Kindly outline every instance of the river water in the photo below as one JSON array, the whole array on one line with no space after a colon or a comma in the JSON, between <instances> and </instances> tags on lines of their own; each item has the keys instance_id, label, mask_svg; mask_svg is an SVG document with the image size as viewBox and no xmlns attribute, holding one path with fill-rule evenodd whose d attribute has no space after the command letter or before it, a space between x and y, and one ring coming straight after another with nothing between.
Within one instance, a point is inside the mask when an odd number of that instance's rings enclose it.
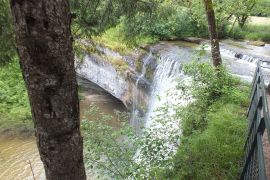
<instances>
[{"instance_id":1,"label":"river water","mask_svg":"<svg viewBox=\"0 0 270 180\"><path fill-rule=\"evenodd\" d=\"M41 180L45 179L45 174L43 169L43 165L40 159L38 151L34 137L27 138L11 137L0 137L0 180L34 180L33 175L34 173L35 179ZM115 98L96 85L86 80L79 78L78 79L84 99L80 101L81 114L80 115L82 119L84 116L84 112L88 110L89 106L93 103L104 113L114 116L114 109L120 111L125 112L126 110L123 104ZM118 128L119 124L115 118L110 122L109 123L113 126ZM91 119L91 116L86 118ZM33 170L32 174L31 166Z\"/></svg>"}]
</instances>

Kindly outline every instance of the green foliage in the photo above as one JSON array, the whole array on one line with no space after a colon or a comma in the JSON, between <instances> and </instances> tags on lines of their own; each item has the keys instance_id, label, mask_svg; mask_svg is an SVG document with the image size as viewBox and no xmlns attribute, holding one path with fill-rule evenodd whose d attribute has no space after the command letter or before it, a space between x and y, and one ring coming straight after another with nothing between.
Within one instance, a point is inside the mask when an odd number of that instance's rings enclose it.
<instances>
[{"instance_id":1,"label":"green foliage","mask_svg":"<svg viewBox=\"0 0 270 180\"><path fill-rule=\"evenodd\" d=\"M156 0L141 1L125 0L127 1L117 0L83 0L79 1L75 0L70 0L70 3L72 12L76 14L76 18L74 20L73 27L72 27L74 35L79 35L80 37L85 36L98 35L102 33L111 27L113 27L119 23L119 19L123 16L130 17L135 13L140 11L143 12L151 12L151 8L155 8Z\"/></svg>"},{"instance_id":2,"label":"green foliage","mask_svg":"<svg viewBox=\"0 0 270 180\"><path fill-rule=\"evenodd\" d=\"M190 86L184 88L188 88L192 93L193 98L200 102L200 103L205 105L206 107L210 105L217 100L220 96L224 95L229 94L232 89L238 82L232 77L226 69L225 71L225 67L220 67L220 71L216 71L209 63L198 63L194 61L194 62L184 66L184 73L192 77L192 82Z\"/></svg>"},{"instance_id":3,"label":"green foliage","mask_svg":"<svg viewBox=\"0 0 270 180\"><path fill-rule=\"evenodd\" d=\"M190 13L189 9L185 8L178 8L175 15L172 16L173 20L175 23L174 31L174 35L177 37L193 37L191 36L200 37L207 37L208 33L206 23L204 20L202 24L202 22L196 21Z\"/></svg>"},{"instance_id":4,"label":"green foliage","mask_svg":"<svg viewBox=\"0 0 270 180\"><path fill-rule=\"evenodd\" d=\"M238 25L242 28L244 27L247 21L249 16L254 12L254 9L260 0L236 0L232 1L230 0L226 0L222 3L226 6L222 6L227 10L225 10L228 14L233 15L236 19L238 23ZM237 4L237 6L234 5Z\"/></svg>"},{"instance_id":5,"label":"green foliage","mask_svg":"<svg viewBox=\"0 0 270 180\"><path fill-rule=\"evenodd\" d=\"M238 179L240 172L243 154L243 148L246 135L246 118L245 114L248 106L248 100L249 88L229 74L225 69L221 69L220 74L216 74L208 63L193 63L186 67L186 71L192 76L191 93L194 98L193 102L185 108L179 110L179 115L183 121L181 123L183 131L183 135L180 139L180 144L177 155L174 158L174 168L161 172L160 177L168 179Z\"/></svg>"},{"instance_id":6,"label":"green foliage","mask_svg":"<svg viewBox=\"0 0 270 180\"><path fill-rule=\"evenodd\" d=\"M0 3L0 65L2 65L12 60L16 54L15 46L14 31L12 23L12 19L10 10L9 1L10 0L1 0Z\"/></svg>"},{"instance_id":7,"label":"green foliage","mask_svg":"<svg viewBox=\"0 0 270 180\"><path fill-rule=\"evenodd\" d=\"M258 16L269 17L270 15L270 10L269 12L270 6L270 1L268 0L259 0L258 4L255 7L253 12L252 13L253 16Z\"/></svg>"},{"instance_id":8,"label":"green foliage","mask_svg":"<svg viewBox=\"0 0 270 180\"><path fill-rule=\"evenodd\" d=\"M211 105L221 97L231 93L233 87L237 85L238 82L226 71L224 67L221 67L219 72L215 71L211 65L207 63L201 63L193 62L184 66L184 72L192 78L192 82L189 86L185 85L181 87L184 91L185 90L191 91L192 98L197 99L192 104L188 105L188 111L183 110L181 113L185 120L183 124L183 135L189 135L193 133L193 131L203 131L208 124L205 113Z\"/></svg>"},{"instance_id":9,"label":"green foliage","mask_svg":"<svg viewBox=\"0 0 270 180\"><path fill-rule=\"evenodd\" d=\"M25 86L22 76L21 70L20 70L18 61L17 59L8 63L0 68L0 131L2 130L9 129L14 130L24 128L32 128L31 114L29 104L28 97Z\"/></svg>"},{"instance_id":10,"label":"green foliage","mask_svg":"<svg viewBox=\"0 0 270 180\"><path fill-rule=\"evenodd\" d=\"M149 36L157 38L161 40L165 40L173 37L177 37L182 38L180 37L195 36L207 36L207 29L206 22L207 21L203 20L204 25L197 19L192 16L191 9L178 4L173 1L163 1L162 3L158 4L157 8L151 14L147 13L143 13L139 12L134 17L130 18L125 18L122 20L124 24L124 30L126 38L131 38L138 35L141 36ZM199 11L204 12L205 11Z\"/></svg>"},{"instance_id":11,"label":"green foliage","mask_svg":"<svg viewBox=\"0 0 270 180\"><path fill-rule=\"evenodd\" d=\"M75 35L81 38L87 38L92 37L94 41L102 44L125 55L132 51L134 46L155 42L157 39L162 40L187 37L203 37L207 38L208 32L207 23L203 1L199 0L189 1L181 1L177 2L170 0L156 0L124 2L124 3L119 0L108 1L92 0L77 1L71 0L71 5L72 11L76 13L77 17L74 21L72 28ZM256 32L254 28L245 26L249 16L257 12L258 7L266 3L262 0L238 0L236 1L226 0L224 1L214 1L214 6L217 25L219 37L232 37L238 39L246 38L252 40L258 40L269 41L269 33L261 31ZM233 23L235 18L241 28L234 28L232 33L230 27Z\"/></svg>"},{"instance_id":12,"label":"green foliage","mask_svg":"<svg viewBox=\"0 0 270 180\"><path fill-rule=\"evenodd\" d=\"M174 177L182 177L178 179L238 179L241 168L241 162L243 155L243 147L246 134L246 123L243 109L237 104L231 104L230 102L226 102L226 104L221 104L210 107L216 109L216 110L208 112L207 116L209 124L206 130L202 133L195 132L190 136L182 139L182 145L179 149L177 156L175 158L175 170L177 173Z\"/></svg>"}]
</instances>

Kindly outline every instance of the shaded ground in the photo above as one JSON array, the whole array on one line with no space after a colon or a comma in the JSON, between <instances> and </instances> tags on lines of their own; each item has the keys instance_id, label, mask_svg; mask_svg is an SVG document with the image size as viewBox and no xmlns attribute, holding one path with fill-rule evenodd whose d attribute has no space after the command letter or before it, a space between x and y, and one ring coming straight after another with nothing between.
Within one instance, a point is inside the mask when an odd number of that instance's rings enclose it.
<instances>
[{"instance_id":1,"label":"shaded ground","mask_svg":"<svg viewBox=\"0 0 270 180\"><path fill-rule=\"evenodd\" d=\"M263 145L265 160L265 166L267 178L268 179L270 180L270 144L269 144L267 132L265 132L263 138Z\"/></svg>"},{"instance_id":2,"label":"shaded ground","mask_svg":"<svg viewBox=\"0 0 270 180\"><path fill-rule=\"evenodd\" d=\"M270 180L270 146L268 138L267 130L266 130L263 137L263 146L264 150L265 162L265 166L267 178L268 179ZM268 95L268 107L270 107L270 95Z\"/></svg>"}]
</instances>

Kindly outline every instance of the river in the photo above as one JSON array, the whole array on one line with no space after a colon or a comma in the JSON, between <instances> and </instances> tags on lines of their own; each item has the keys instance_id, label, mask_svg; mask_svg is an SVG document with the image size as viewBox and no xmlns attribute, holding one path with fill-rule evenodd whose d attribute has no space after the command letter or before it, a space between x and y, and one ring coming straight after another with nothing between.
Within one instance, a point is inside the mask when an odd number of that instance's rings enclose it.
<instances>
[{"instance_id":1,"label":"river","mask_svg":"<svg viewBox=\"0 0 270 180\"><path fill-rule=\"evenodd\" d=\"M43 169L43 165L40 159L38 151L34 137L25 138L15 137L6 137L0 136L0 180L33 180L33 173L36 179L41 180L45 179L45 174ZM78 83L80 84L81 94L83 95L83 99L80 101L81 115L80 113L81 119L84 117L84 112L88 110L89 106L93 103L104 113L114 116L114 109L120 111L125 112L126 110L123 104L118 100L96 85L84 79L78 78ZM110 122L109 123L113 126L118 128L119 124L115 118ZM32 166L33 172L32 174L31 168ZM86 118L91 119L91 116Z\"/></svg>"}]
</instances>

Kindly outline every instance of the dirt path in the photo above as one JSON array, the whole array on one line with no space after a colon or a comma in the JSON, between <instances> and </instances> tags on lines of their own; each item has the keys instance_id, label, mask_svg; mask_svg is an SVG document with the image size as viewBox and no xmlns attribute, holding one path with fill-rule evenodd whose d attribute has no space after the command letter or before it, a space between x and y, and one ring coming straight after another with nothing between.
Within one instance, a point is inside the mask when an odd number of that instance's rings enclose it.
<instances>
[{"instance_id":1,"label":"dirt path","mask_svg":"<svg viewBox=\"0 0 270 180\"><path fill-rule=\"evenodd\" d=\"M270 146L268 138L267 130L266 130L263 137L263 145L265 160L265 167L266 171L267 179L270 180ZM270 107L270 95L267 95L268 99L268 107Z\"/></svg>"},{"instance_id":2,"label":"dirt path","mask_svg":"<svg viewBox=\"0 0 270 180\"><path fill-rule=\"evenodd\" d=\"M268 139L267 132L265 132L263 138L263 145L265 160L265 167L266 171L267 179L270 180L270 145Z\"/></svg>"}]
</instances>

